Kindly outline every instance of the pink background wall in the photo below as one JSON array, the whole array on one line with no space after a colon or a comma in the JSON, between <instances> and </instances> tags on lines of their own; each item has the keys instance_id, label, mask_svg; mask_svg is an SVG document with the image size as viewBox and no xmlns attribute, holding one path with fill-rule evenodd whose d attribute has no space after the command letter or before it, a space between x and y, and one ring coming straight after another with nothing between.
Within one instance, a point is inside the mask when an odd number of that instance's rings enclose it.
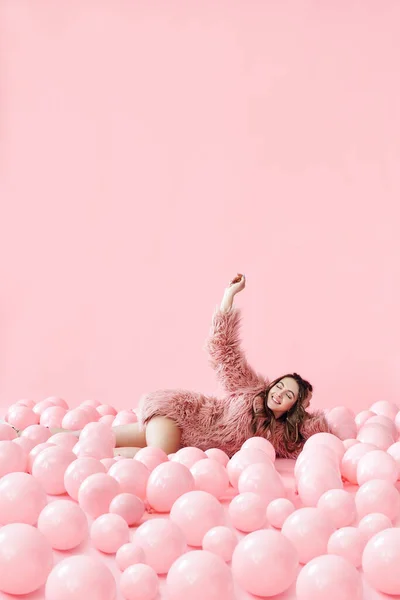
<instances>
[{"instance_id":1,"label":"pink background wall","mask_svg":"<svg viewBox=\"0 0 400 600\"><path fill-rule=\"evenodd\" d=\"M91 397L120 406L134 405L142 392L159 387L186 387L213 392L216 383L202 349L213 310L232 274L246 272L249 286L238 302L244 309L243 339L253 367L274 377L293 368L316 383L316 405L348 404L358 409L377 399L400 398L400 350L399 327L400 285L400 35L400 4L395 0L342 1L170 0L73 0L1 0L0 5L0 400L3 406L19 398L60 394L73 404Z\"/></svg>"}]
</instances>

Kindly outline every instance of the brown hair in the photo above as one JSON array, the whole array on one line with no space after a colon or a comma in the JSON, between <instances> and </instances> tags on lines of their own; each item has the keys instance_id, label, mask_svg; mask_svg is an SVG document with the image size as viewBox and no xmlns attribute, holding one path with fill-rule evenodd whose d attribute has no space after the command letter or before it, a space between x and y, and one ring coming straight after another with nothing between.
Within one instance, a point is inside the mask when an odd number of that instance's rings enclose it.
<instances>
[{"instance_id":1,"label":"brown hair","mask_svg":"<svg viewBox=\"0 0 400 600\"><path fill-rule=\"evenodd\" d=\"M299 430L299 425L308 417L304 405L308 397L313 391L312 385L306 380L296 373L283 375L271 382L268 386L259 396L263 398L263 407L262 412L256 413L253 407L253 431L256 432L257 422L260 417L264 417L264 421L262 425L263 429L273 431L277 420L284 422L284 439L289 451L293 451L302 439ZM297 399L293 406L278 419L275 416L273 412L267 405L269 391L279 382L286 377L291 378L298 384L299 389Z\"/></svg>"}]
</instances>

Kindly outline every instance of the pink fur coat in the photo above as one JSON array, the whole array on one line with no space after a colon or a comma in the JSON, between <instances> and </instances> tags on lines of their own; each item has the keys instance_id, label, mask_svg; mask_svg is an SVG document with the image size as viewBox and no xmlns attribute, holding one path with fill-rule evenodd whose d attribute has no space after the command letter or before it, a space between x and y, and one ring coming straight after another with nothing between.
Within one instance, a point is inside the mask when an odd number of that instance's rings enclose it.
<instances>
[{"instance_id":1,"label":"pink fur coat","mask_svg":"<svg viewBox=\"0 0 400 600\"><path fill-rule=\"evenodd\" d=\"M180 389L170 390L161 390L147 394L141 400L139 406L139 421L143 427L153 416L164 416L173 419L182 430L181 447L194 446L204 450L212 448L220 448L230 456L237 452L247 439L255 435L265 435L274 446L278 457L294 458L299 454L306 439L318 432L329 432L329 426L322 412L310 413L299 429L302 440L294 450L289 451L284 440L284 424L277 420L274 430L265 432L261 420L257 420L256 432L253 428L253 403L256 396L268 387L268 380L254 372L248 364L241 348L239 332L241 315L239 309L233 309L227 313L217 310L214 315L210 334L206 346L214 369L225 391L224 397L218 398Z\"/></svg>"}]
</instances>

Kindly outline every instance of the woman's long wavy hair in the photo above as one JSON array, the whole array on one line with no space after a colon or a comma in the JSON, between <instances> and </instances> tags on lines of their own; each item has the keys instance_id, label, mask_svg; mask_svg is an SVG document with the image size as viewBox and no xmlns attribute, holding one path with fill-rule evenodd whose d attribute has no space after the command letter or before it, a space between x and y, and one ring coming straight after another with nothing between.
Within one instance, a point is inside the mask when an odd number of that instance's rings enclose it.
<instances>
[{"instance_id":1,"label":"woman's long wavy hair","mask_svg":"<svg viewBox=\"0 0 400 600\"><path fill-rule=\"evenodd\" d=\"M269 385L260 395L263 399L263 403L262 412L256 413L253 409L253 431L256 432L258 422L260 418L264 418L262 428L266 431L273 431L277 421L284 423L284 439L289 451L293 450L302 440L299 428L301 423L308 417L304 405L307 398L313 391L312 385L306 380L296 373L283 375L269 384ZM298 385L299 389L297 399L292 408L277 419L272 411L267 404L269 391L280 381L285 378L292 378Z\"/></svg>"}]
</instances>

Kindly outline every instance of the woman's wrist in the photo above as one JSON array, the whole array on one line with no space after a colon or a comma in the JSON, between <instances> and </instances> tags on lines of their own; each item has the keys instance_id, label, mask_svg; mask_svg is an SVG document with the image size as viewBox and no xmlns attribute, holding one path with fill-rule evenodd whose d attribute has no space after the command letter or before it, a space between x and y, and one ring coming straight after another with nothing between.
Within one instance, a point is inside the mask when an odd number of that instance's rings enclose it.
<instances>
[{"instance_id":1,"label":"woman's wrist","mask_svg":"<svg viewBox=\"0 0 400 600\"><path fill-rule=\"evenodd\" d=\"M235 294L228 287L225 291L220 307L221 312L226 313L230 311L233 305L234 298Z\"/></svg>"}]
</instances>

